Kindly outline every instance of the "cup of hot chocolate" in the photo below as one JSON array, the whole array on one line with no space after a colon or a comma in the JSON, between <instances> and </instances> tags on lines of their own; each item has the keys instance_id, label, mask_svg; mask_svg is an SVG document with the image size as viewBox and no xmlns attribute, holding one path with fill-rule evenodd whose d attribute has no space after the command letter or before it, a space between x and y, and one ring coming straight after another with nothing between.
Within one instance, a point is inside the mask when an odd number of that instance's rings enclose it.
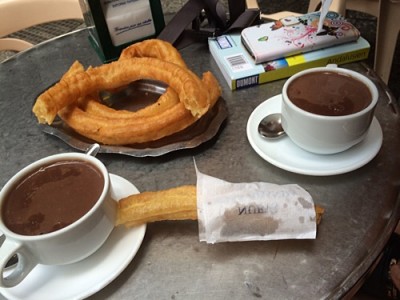
<instances>
[{"instance_id":1,"label":"cup of hot chocolate","mask_svg":"<svg viewBox=\"0 0 400 300\"><path fill-rule=\"evenodd\" d=\"M84 259L100 248L107 239L114 227L116 216L116 203L111 197L111 190L109 174L105 166L96 158L88 154L78 153L63 153L41 159L25 167L10 179L0 192L0 231L5 235L5 240L0 249L0 260L1 266L0 287L12 287L21 282L37 264L52 265L60 265L73 263ZM7 262L16 254L18 258L17 265L7 269Z\"/></svg>"},{"instance_id":2,"label":"cup of hot chocolate","mask_svg":"<svg viewBox=\"0 0 400 300\"><path fill-rule=\"evenodd\" d=\"M367 133L373 118L378 99L378 91L374 83L365 76L357 72L332 65L324 67L313 68L299 72L288 79L284 85L282 93L282 125L289 138L298 146L310 152L318 154L334 154L344 151L361 142Z\"/></svg>"}]
</instances>

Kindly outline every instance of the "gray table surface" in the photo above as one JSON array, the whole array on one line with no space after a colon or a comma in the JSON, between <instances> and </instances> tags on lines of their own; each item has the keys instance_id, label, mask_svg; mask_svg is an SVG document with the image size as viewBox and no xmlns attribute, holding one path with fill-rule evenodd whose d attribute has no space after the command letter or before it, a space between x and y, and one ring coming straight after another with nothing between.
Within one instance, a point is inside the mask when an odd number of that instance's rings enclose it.
<instances>
[{"instance_id":1,"label":"gray table surface","mask_svg":"<svg viewBox=\"0 0 400 300\"><path fill-rule=\"evenodd\" d=\"M196 221L148 223L146 235L137 255L120 276L90 299L241 299L254 298L275 299L314 299L343 297L368 269L382 250L397 222L399 215L400 155L400 123L397 104L388 105L389 98L382 89L376 115L383 129L383 145L377 156L365 166L350 173L333 176L305 176L281 170L260 158L251 147L246 137L246 123L252 111L265 100L280 93L284 80L233 92L227 86L205 45L193 45L181 51L188 65L197 74L210 70L218 77L223 88L223 95L229 110L229 117L219 134L212 140L192 150L184 150L153 158L136 158L113 154L99 154L98 157L112 173L122 176L131 182L141 191L165 189L184 184L195 184L196 180L193 157L203 173L233 182L265 181L278 184L297 183L310 192L316 202L326 209L316 240L295 240L260 242L226 243L211 245L199 242ZM85 66L102 64L87 40L87 31L82 30L40 45L5 62L0 65L0 188L17 171L31 162L48 155L75 150L60 140L42 132L30 110L37 94L59 79L74 60L80 60ZM365 73L362 64L351 64L345 66Z\"/></svg>"}]
</instances>

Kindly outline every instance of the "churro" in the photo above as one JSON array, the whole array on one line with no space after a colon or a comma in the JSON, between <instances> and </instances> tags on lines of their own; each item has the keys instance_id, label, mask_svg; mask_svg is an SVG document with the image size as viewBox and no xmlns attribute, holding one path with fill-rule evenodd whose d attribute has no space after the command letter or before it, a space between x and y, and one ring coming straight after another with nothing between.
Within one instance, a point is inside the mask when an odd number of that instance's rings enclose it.
<instances>
[{"instance_id":1,"label":"churro","mask_svg":"<svg viewBox=\"0 0 400 300\"><path fill-rule=\"evenodd\" d=\"M138 194L132 195L120 200L116 225L134 226L151 222L167 220L187 220L185 219L197 220L197 214L196 189L194 185L186 185L166 190L151 192L145 192Z\"/></svg>"},{"instance_id":2,"label":"churro","mask_svg":"<svg viewBox=\"0 0 400 300\"><path fill-rule=\"evenodd\" d=\"M119 203L116 225L134 226L146 223L169 220L197 220L197 198L196 194L197 190L195 185L186 185L164 190L147 192L131 195L120 200ZM316 214L316 224L320 224L324 212L324 208L316 204L314 207Z\"/></svg>"},{"instance_id":3,"label":"churro","mask_svg":"<svg viewBox=\"0 0 400 300\"><path fill-rule=\"evenodd\" d=\"M80 134L103 144L118 145L141 143L157 140L180 131L191 125L204 115L217 101L221 93L218 82L214 76L209 72L204 73L202 80L189 70L177 50L171 45L165 42L156 40L148 40L131 46L123 51L118 61L85 70L79 62L75 62L61 80L38 97L33 110L39 122L51 124L57 115L74 130ZM111 91L125 86L134 81L143 79L149 79L161 81L168 85L167 91L155 103L135 112L114 109L106 106L99 101L97 96L100 91Z\"/></svg>"}]
</instances>

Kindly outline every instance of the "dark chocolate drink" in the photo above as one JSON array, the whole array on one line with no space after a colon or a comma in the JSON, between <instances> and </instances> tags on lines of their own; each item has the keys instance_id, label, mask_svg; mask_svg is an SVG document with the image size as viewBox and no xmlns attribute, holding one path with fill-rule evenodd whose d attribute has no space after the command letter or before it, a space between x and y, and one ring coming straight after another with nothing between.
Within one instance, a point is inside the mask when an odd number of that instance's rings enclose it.
<instances>
[{"instance_id":1,"label":"dark chocolate drink","mask_svg":"<svg viewBox=\"0 0 400 300\"><path fill-rule=\"evenodd\" d=\"M330 116L340 116L352 114L360 111L367 107L372 102L372 95L368 87L362 82L355 78L343 73L332 72L328 71L323 71L319 72L313 72L305 74L293 80L287 89L287 94L291 102L300 108L314 114Z\"/></svg>"},{"instance_id":2,"label":"dark chocolate drink","mask_svg":"<svg viewBox=\"0 0 400 300\"><path fill-rule=\"evenodd\" d=\"M93 165L87 162L80 160L63 160L40 167L33 171L17 183L6 196L1 209L4 223L11 231L23 235L37 235L49 233L65 227L71 224L86 214L92 208L99 198L102 192L104 185L104 179L102 173Z\"/></svg>"}]
</instances>

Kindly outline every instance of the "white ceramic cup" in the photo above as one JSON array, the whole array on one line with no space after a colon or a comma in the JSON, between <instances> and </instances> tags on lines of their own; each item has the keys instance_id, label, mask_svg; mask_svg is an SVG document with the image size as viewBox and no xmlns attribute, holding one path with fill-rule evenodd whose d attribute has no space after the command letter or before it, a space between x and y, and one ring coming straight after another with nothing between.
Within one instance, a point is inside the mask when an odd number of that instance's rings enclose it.
<instances>
[{"instance_id":1,"label":"white ceramic cup","mask_svg":"<svg viewBox=\"0 0 400 300\"><path fill-rule=\"evenodd\" d=\"M282 93L282 125L285 131L291 140L300 147L307 151L318 154L335 154L346 150L363 140L367 133L373 118L378 99L378 91L374 83L369 79L363 75L354 71L338 67L335 65L327 65L329 66L309 69L300 72L292 76L285 82ZM311 113L300 108L291 102L287 93L287 89L294 79L312 72L321 72L323 71L336 72L349 75L363 83L368 87L372 96L372 100L368 106L362 110L352 114L339 116L328 116Z\"/></svg>"},{"instance_id":2,"label":"white ceramic cup","mask_svg":"<svg viewBox=\"0 0 400 300\"><path fill-rule=\"evenodd\" d=\"M29 165L20 171L8 181L0 193L0 210L2 207L6 196L10 190L14 188L15 183L40 166L62 160L81 160L89 163L95 166L100 172L104 179L104 185L100 197L93 207L83 216L73 223L63 228L56 231L40 235L31 236L18 234L11 231L6 227L2 219L0 217L0 231L5 235L5 240L0 249L0 259L1 267L0 286L5 287L11 287L16 285L22 281L37 264L54 265L70 264L84 259L92 254L104 244L114 227L116 216L116 203L111 197L111 188L109 174L105 166L96 158L88 154L76 153L65 153L51 156L41 159ZM6 271L6 264L14 255L18 255L18 264ZM11 272L6 277L4 275Z\"/></svg>"}]
</instances>

